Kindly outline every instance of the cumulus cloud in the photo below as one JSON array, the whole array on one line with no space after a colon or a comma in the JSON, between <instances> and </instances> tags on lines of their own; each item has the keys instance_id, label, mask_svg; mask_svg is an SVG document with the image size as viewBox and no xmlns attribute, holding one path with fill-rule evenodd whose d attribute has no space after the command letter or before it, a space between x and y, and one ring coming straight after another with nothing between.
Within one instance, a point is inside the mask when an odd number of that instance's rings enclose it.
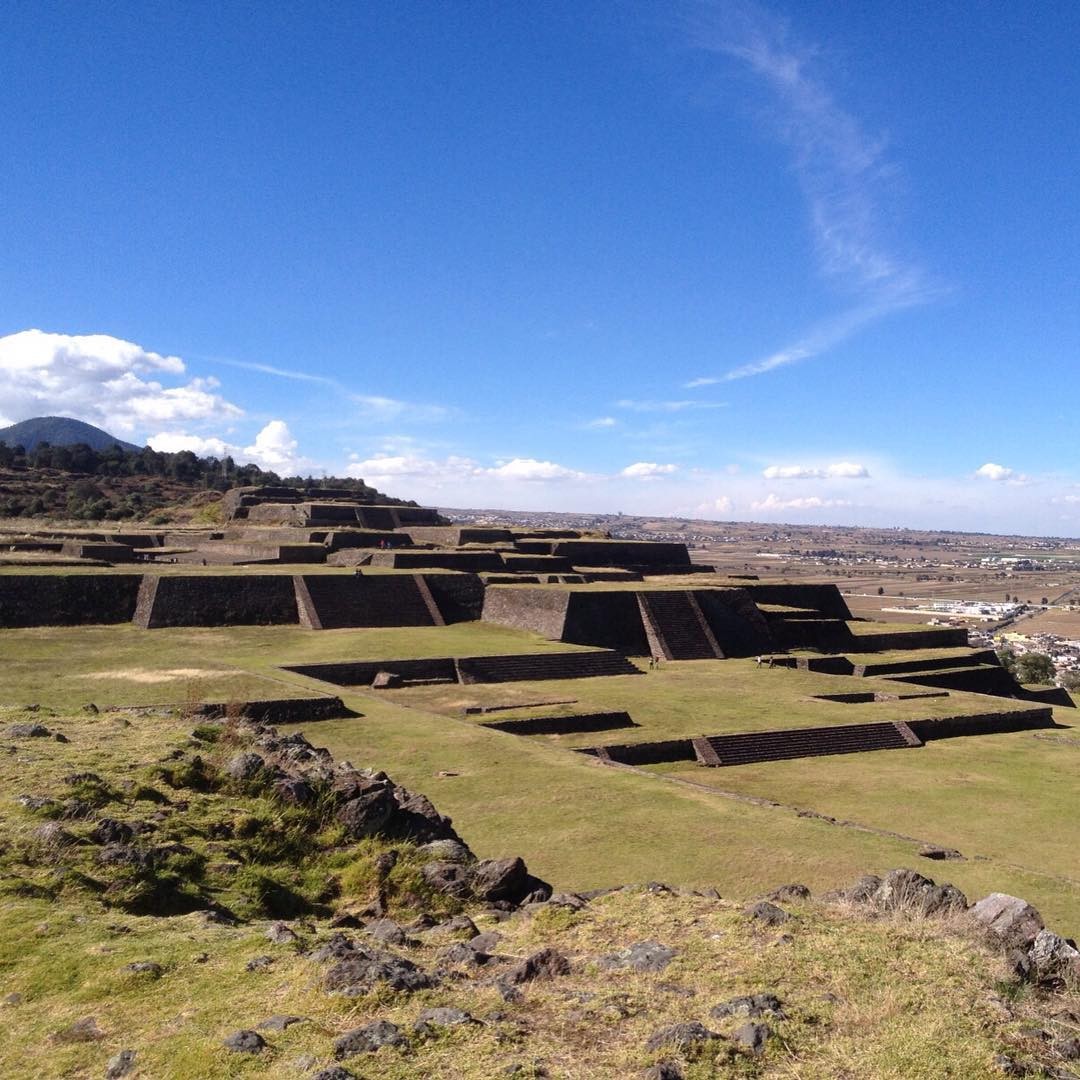
<instances>
[{"instance_id":1,"label":"cumulus cloud","mask_svg":"<svg viewBox=\"0 0 1080 1080\"><path fill-rule=\"evenodd\" d=\"M262 468L284 474L295 473L309 466L311 463L298 454L298 442L293 436L287 424L281 420L271 420L257 434L253 444L243 449L242 453L246 460L254 462Z\"/></svg>"},{"instance_id":2,"label":"cumulus cloud","mask_svg":"<svg viewBox=\"0 0 1080 1080\"><path fill-rule=\"evenodd\" d=\"M975 475L982 478L997 482L1005 481L1013 478L1017 475L1013 469L996 463L988 462L983 465L976 470Z\"/></svg>"},{"instance_id":3,"label":"cumulus cloud","mask_svg":"<svg viewBox=\"0 0 1080 1080\"><path fill-rule=\"evenodd\" d=\"M238 448L217 437L205 437L178 432L162 432L148 438L147 443L154 450L164 453L175 453L183 451L189 451L201 457L212 456L220 458L237 454Z\"/></svg>"},{"instance_id":4,"label":"cumulus cloud","mask_svg":"<svg viewBox=\"0 0 1080 1080\"><path fill-rule=\"evenodd\" d=\"M728 513L732 511L734 506L733 502L728 496L719 496L714 499L698 504L696 511L703 514L722 513Z\"/></svg>"},{"instance_id":5,"label":"cumulus cloud","mask_svg":"<svg viewBox=\"0 0 1080 1080\"><path fill-rule=\"evenodd\" d=\"M214 378L192 378L178 386L167 386L159 379L184 377L187 369L179 357L162 355L131 342L107 335L64 335L32 329L0 337L0 397L7 412L23 420L36 415L61 414L81 419L122 435L172 423L227 422L243 416L242 410L218 394L219 384Z\"/></svg>"},{"instance_id":6,"label":"cumulus cloud","mask_svg":"<svg viewBox=\"0 0 1080 1080\"><path fill-rule=\"evenodd\" d=\"M677 466L673 464L661 464L650 462L636 462L621 470L620 476L631 478L649 478L672 474L677 471Z\"/></svg>"},{"instance_id":7,"label":"cumulus cloud","mask_svg":"<svg viewBox=\"0 0 1080 1080\"><path fill-rule=\"evenodd\" d=\"M848 500L822 498L815 496L794 498L785 500L778 497L774 494L769 494L765 499L753 502L750 507L756 511L765 511L804 510L846 507L852 505Z\"/></svg>"},{"instance_id":8,"label":"cumulus cloud","mask_svg":"<svg viewBox=\"0 0 1080 1080\"><path fill-rule=\"evenodd\" d=\"M586 474L552 462L526 458L516 458L489 469L483 470L484 474L494 478L532 482L575 480L586 479Z\"/></svg>"},{"instance_id":9,"label":"cumulus cloud","mask_svg":"<svg viewBox=\"0 0 1080 1080\"><path fill-rule=\"evenodd\" d=\"M783 465L771 465L762 472L766 479L796 480L813 479L856 479L867 478L871 475L865 465L852 462L842 461L823 466Z\"/></svg>"}]
</instances>

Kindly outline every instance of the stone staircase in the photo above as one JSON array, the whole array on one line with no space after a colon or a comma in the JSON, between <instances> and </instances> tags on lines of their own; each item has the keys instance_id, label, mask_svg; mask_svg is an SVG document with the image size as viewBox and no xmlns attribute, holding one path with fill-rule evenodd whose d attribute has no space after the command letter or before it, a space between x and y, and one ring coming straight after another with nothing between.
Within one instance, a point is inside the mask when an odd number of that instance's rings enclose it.
<instances>
[{"instance_id":1,"label":"stone staircase","mask_svg":"<svg viewBox=\"0 0 1080 1080\"><path fill-rule=\"evenodd\" d=\"M819 756L919 747L923 743L904 722L877 723L798 729L778 730L706 737L692 740L699 764L713 766L729 766Z\"/></svg>"},{"instance_id":2,"label":"stone staircase","mask_svg":"<svg viewBox=\"0 0 1080 1080\"><path fill-rule=\"evenodd\" d=\"M592 650L576 652L470 657L457 660L458 675L461 683L492 683L518 681L538 681L624 675L643 674L621 654L612 650Z\"/></svg>"},{"instance_id":3,"label":"stone staircase","mask_svg":"<svg viewBox=\"0 0 1080 1080\"><path fill-rule=\"evenodd\" d=\"M722 653L691 591L678 590L656 590L637 593L639 606L649 642L654 654L670 660L713 659L722 658Z\"/></svg>"}]
</instances>

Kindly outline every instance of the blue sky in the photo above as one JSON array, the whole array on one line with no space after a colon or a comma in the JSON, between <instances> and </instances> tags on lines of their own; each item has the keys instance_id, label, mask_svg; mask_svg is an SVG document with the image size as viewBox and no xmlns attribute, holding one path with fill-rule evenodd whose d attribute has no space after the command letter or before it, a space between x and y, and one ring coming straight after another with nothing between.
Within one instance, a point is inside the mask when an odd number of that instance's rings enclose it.
<instances>
[{"instance_id":1,"label":"blue sky","mask_svg":"<svg viewBox=\"0 0 1080 1080\"><path fill-rule=\"evenodd\" d=\"M813 2L796 5L599 3L63 4L13 2L0 10L0 50L8 93L0 123L5 162L0 179L0 419L62 412L159 447L226 452L286 471L359 474L393 494L443 505L638 512L706 517L1080 534L1080 449L1072 436L1074 373L1080 353L1079 69L1074 61L1080 14L1075 4Z\"/></svg>"}]
</instances>

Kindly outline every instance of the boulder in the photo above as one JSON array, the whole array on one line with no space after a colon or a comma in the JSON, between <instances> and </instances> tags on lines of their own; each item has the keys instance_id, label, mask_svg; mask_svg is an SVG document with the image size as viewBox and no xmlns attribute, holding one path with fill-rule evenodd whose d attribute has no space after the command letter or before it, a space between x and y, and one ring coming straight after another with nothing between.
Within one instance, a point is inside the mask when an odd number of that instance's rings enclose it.
<instances>
[{"instance_id":1,"label":"boulder","mask_svg":"<svg viewBox=\"0 0 1080 1080\"><path fill-rule=\"evenodd\" d=\"M870 902L885 911L908 911L926 915L934 915L963 910L967 908L967 900L962 892L950 884L939 885L910 869L897 869L889 872L870 897Z\"/></svg>"},{"instance_id":2,"label":"boulder","mask_svg":"<svg viewBox=\"0 0 1080 1080\"><path fill-rule=\"evenodd\" d=\"M337 819L346 829L350 839L359 839L382 832L397 808L389 785L377 784L368 787L364 792L349 800L338 810Z\"/></svg>"},{"instance_id":3,"label":"boulder","mask_svg":"<svg viewBox=\"0 0 1080 1080\"><path fill-rule=\"evenodd\" d=\"M474 865L470 878L470 885L475 896L482 901L502 901L517 902L526 894L529 876L525 863L520 857L510 859L490 860L481 860Z\"/></svg>"},{"instance_id":4,"label":"boulder","mask_svg":"<svg viewBox=\"0 0 1080 1080\"><path fill-rule=\"evenodd\" d=\"M408 1042L398 1026L388 1021L377 1020L353 1029L334 1040L334 1055L340 1060L365 1052L373 1052L384 1046L403 1046Z\"/></svg>"},{"instance_id":5,"label":"boulder","mask_svg":"<svg viewBox=\"0 0 1080 1080\"><path fill-rule=\"evenodd\" d=\"M412 1028L418 1035L425 1036L436 1034L439 1028L444 1028L471 1025L479 1025L480 1021L467 1012L453 1007L436 1007L422 1010Z\"/></svg>"},{"instance_id":6,"label":"boulder","mask_svg":"<svg viewBox=\"0 0 1080 1080\"><path fill-rule=\"evenodd\" d=\"M119 1080L130 1073L135 1064L136 1052L130 1049L124 1049L111 1057L106 1064L104 1076L106 1080Z\"/></svg>"},{"instance_id":7,"label":"boulder","mask_svg":"<svg viewBox=\"0 0 1080 1080\"><path fill-rule=\"evenodd\" d=\"M253 752L245 752L235 756L228 761L224 768L224 772L232 779L243 782L252 780L261 773L265 766L263 757Z\"/></svg>"},{"instance_id":8,"label":"boulder","mask_svg":"<svg viewBox=\"0 0 1080 1080\"><path fill-rule=\"evenodd\" d=\"M283 945L295 943L299 940L298 936L287 923L280 921L276 921L270 925L265 934L266 939L274 944Z\"/></svg>"},{"instance_id":9,"label":"boulder","mask_svg":"<svg viewBox=\"0 0 1080 1080\"><path fill-rule=\"evenodd\" d=\"M388 671L381 670L374 676L371 686L374 689L387 689L398 688L402 686L403 680L400 674Z\"/></svg>"},{"instance_id":10,"label":"boulder","mask_svg":"<svg viewBox=\"0 0 1080 1080\"><path fill-rule=\"evenodd\" d=\"M1013 947L1028 948L1035 940L1044 923L1038 911L1023 899L1003 893L993 893L974 904L970 909L970 916L1005 944Z\"/></svg>"},{"instance_id":11,"label":"boulder","mask_svg":"<svg viewBox=\"0 0 1080 1080\"><path fill-rule=\"evenodd\" d=\"M546 948L532 955L505 974L503 981L515 985L539 979L546 980L569 974L571 969L569 961L563 954L551 948Z\"/></svg>"},{"instance_id":12,"label":"boulder","mask_svg":"<svg viewBox=\"0 0 1080 1080\"><path fill-rule=\"evenodd\" d=\"M421 870L421 875L426 884L435 891L460 899L467 899L470 894L470 876L466 868L459 863L439 860L425 864Z\"/></svg>"},{"instance_id":13,"label":"boulder","mask_svg":"<svg viewBox=\"0 0 1080 1080\"><path fill-rule=\"evenodd\" d=\"M764 1053L770 1030L766 1024L750 1022L739 1027L732 1035L732 1040L739 1049L756 1056Z\"/></svg>"},{"instance_id":14,"label":"boulder","mask_svg":"<svg viewBox=\"0 0 1080 1080\"><path fill-rule=\"evenodd\" d=\"M751 919L762 923L768 926L776 926L781 925L791 920L792 916L771 902L761 901L744 910L744 915Z\"/></svg>"},{"instance_id":15,"label":"boulder","mask_svg":"<svg viewBox=\"0 0 1080 1080\"><path fill-rule=\"evenodd\" d=\"M438 980L407 959L388 953L354 947L331 967L324 977L323 986L327 992L337 992L349 997L360 996L378 984L384 984L390 989L402 992L409 992L434 987Z\"/></svg>"},{"instance_id":16,"label":"boulder","mask_svg":"<svg viewBox=\"0 0 1080 1080\"><path fill-rule=\"evenodd\" d=\"M267 1048L267 1043L255 1030L244 1029L235 1032L226 1037L223 1041L224 1048L237 1053L259 1053Z\"/></svg>"},{"instance_id":17,"label":"boulder","mask_svg":"<svg viewBox=\"0 0 1080 1080\"><path fill-rule=\"evenodd\" d=\"M114 843L126 844L132 839L134 832L129 824L111 818L101 818L89 835L92 841L102 845Z\"/></svg>"},{"instance_id":18,"label":"boulder","mask_svg":"<svg viewBox=\"0 0 1080 1080\"><path fill-rule=\"evenodd\" d=\"M777 903L809 899L811 895L810 889L804 885L797 883L792 883L778 887L765 895L762 900Z\"/></svg>"},{"instance_id":19,"label":"boulder","mask_svg":"<svg viewBox=\"0 0 1080 1080\"><path fill-rule=\"evenodd\" d=\"M656 1030L649 1037L646 1043L646 1048L650 1053L668 1046L683 1053L697 1044L722 1038L719 1034L706 1028L700 1022L694 1021L666 1026Z\"/></svg>"},{"instance_id":20,"label":"boulder","mask_svg":"<svg viewBox=\"0 0 1080 1080\"><path fill-rule=\"evenodd\" d=\"M655 941L642 941L614 953L601 957L598 962L599 967L605 970L626 969L641 972L658 972L667 967L675 955L675 951Z\"/></svg>"},{"instance_id":21,"label":"boulder","mask_svg":"<svg viewBox=\"0 0 1080 1080\"><path fill-rule=\"evenodd\" d=\"M781 1000L771 993L760 993L752 995L736 997L713 1007L709 1015L716 1019L744 1016L751 1019L768 1016L781 1020L786 1017Z\"/></svg>"},{"instance_id":22,"label":"boulder","mask_svg":"<svg viewBox=\"0 0 1080 1080\"><path fill-rule=\"evenodd\" d=\"M1056 981L1070 975L1080 975L1080 953L1073 943L1046 929L1041 929L1037 934L1028 953L1037 978L1041 982Z\"/></svg>"}]
</instances>

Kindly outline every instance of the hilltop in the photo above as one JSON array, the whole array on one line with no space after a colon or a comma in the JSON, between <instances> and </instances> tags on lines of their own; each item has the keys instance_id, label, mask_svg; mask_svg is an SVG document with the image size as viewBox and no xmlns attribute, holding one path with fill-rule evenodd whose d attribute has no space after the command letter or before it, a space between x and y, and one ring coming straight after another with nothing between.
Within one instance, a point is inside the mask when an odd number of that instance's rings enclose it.
<instances>
[{"instance_id":1,"label":"hilltop","mask_svg":"<svg viewBox=\"0 0 1080 1080\"><path fill-rule=\"evenodd\" d=\"M28 419L0 429L0 441L11 447L22 446L27 452L32 451L44 442L52 446L71 446L82 444L99 451L116 446L125 451L138 452L141 448L131 443L124 441L93 425L72 418L55 416L45 416Z\"/></svg>"}]
</instances>

